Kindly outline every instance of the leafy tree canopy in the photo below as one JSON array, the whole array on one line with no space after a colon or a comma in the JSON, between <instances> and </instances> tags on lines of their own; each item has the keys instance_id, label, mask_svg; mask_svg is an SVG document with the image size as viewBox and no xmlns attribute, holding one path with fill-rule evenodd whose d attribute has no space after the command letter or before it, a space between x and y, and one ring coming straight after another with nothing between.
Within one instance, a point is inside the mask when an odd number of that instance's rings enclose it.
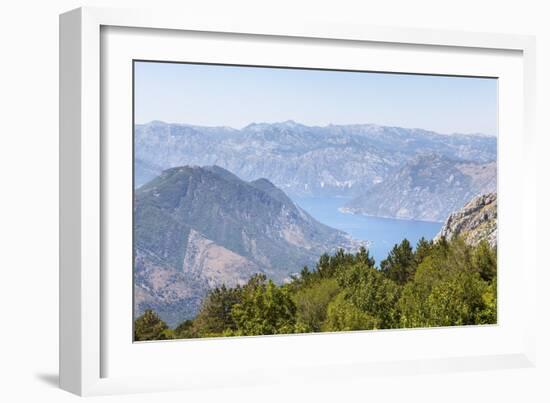
<instances>
[{"instance_id":1,"label":"leafy tree canopy","mask_svg":"<svg viewBox=\"0 0 550 403\"><path fill-rule=\"evenodd\" d=\"M159 340L163 340L173 338L173 334L169 329L166 323L160 319L158 315L153 310L146 310L142 315L135 320L134 329L134 341Z\"/></svg>"}]
</instances>

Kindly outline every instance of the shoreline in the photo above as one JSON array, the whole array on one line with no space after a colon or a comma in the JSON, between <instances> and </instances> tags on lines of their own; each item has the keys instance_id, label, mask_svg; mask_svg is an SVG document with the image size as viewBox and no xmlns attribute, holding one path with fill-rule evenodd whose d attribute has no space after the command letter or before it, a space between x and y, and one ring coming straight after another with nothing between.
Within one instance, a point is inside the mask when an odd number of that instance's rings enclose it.
<instances>
[{"instance_id":1,"label":"shoreline","mask_svg":"<svg viewBox=\"0 0 550 403\"><path fill-rule=\"evenodd\" d=\"M444 225L445 221L430 220L409 218L400 217L384 216L368 214L360 212L356 212L349 208L344 207L340 207L337 209L340 213L347 214L356 215L374 218L378 218L395 220L406 221L423 222L428 223L439 224Z\"/></svg>"}]
</instances>

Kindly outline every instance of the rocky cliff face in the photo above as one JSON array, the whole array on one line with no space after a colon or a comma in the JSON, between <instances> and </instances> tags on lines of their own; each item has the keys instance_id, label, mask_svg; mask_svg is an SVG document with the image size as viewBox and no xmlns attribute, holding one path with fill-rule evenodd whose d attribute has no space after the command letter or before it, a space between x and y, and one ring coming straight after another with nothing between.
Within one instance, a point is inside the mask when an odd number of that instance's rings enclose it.
<instances>
[{"instance_id":1,"label":"rocky cliff face","mask_svg":"<svg viewBox=\"0 0 550 403\"><path fill-rule=\"evenodd\" d=\"M440 232L434 239L436 241L441 238L450 239L455 236L462 236L466 242L472 245L476 245L482 240L486 240L492 247L496 247L497 243L497 193L488 193L476 197L469 202L461 209L451 214L446 221Z\"/></svg>"},{"instance_id":2,"label":"rocky cliff face","mask_svg":"<svg viewBox=\"0 0 550 403\"><path fill-rule=\"evenodd\" d=\"M432 153L419 155L404 165L400 170L383 182L372 187L360 196L350 201L343 210L347 212L367 215L443 222L451 212L460 208L475 195L496 190L496 163L481 163L459 160Z\"/></svg>"},{"instance_id":3,"label":"rocky cliff face","mask_svg":"<svg viewBox=\"0 0 550 403\"><path fill-rule=\"evenodd\" d=\"M159 177L136 190L134 216L135 266L135 309L137 316L147 308L154 308L164 320L173 325L195 315L203 297L209 289L223 285L232 286L245 283L253 273L263 273L277 282L282 282L305 265L312 265L322 253L335 251L338 247L354 251L362 245L342 232L319 223L297 206L279 189L266 179L247 182L218 166L200 167L185 166L164 171Z\"/></svg>"}]
</instances>

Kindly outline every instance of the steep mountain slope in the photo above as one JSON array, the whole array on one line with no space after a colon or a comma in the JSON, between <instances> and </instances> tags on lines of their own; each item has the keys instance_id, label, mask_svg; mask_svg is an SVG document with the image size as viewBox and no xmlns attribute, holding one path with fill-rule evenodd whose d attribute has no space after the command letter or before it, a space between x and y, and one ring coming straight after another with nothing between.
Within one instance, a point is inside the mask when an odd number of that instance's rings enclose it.
<instances>
[{"instance_id":1,"label":"steep mountain slope","mask_svg":"<svg viewBox=\"0 0 550 403\"><path fill-rule=\"evenodd\" d=\"M353 199L342 209L346 212L377 216L434 221L443 221L451 212L460 208L469 200L476 195L496 190L496 163L492 162L486 164L462 161L432 153L420 155L410 161L401 169L385 181L370 188L362 195Z\"/></svg>"},{"instance_id":2,"label":"steep mountain slope","mask_svg":"<svg viewBox=\"0 0 550 403\"><path fill-rule=\"evenodd\" d=\"M496 160L496 138L477 135L442 135L424 130L372 125L331 125L323 127L310 127L290 121L270 124L254 123L240 130L224 127L203 127L180 124L169 124L157 121L135 127L135 151L136 155L135 184L139 186L159 174L162 169L185 165L217 165L229 170L245 180L267 178L286 193L295 196L357 196L374 184L384 181L405 163L420 153L433 152L444 156L484 163Z\"/></svg>"},{"instance_id":3,"label":"steep mountain slope","mask_svg":"<svg viewBox=\"0 0 550 403\"><path fill-rule=\"evenodd\" d=\"M495 247L497 243L497 197L496 193L489 193L475 197L462 208L449 216L441 230L434 240L442 238L450 239L455 236L462 236L469 244L474 245L478 244L481 240L486 240L491 246Z\"/></svg>"},{"instance_id":4,"label":"steep mountain slope","mask_svg":"<svg viewBox=\"0 0 550 403\"><path fill-rule=\"evenodd\" d=\"M148 307L154 308L170 325L195 315L201 299L208 289L224 284L231 286L243 283L254 273L261 272L280 283L307 264L311 265L322 253L333 251L340 247L353 250L361 245L346 234L319 223L298 207L279 189L266 179L246 182L221 167L195 167L185 166L164 171L159 177L139 188L135 193L134 232L136 252L135 266L136 290L135 307L137 315Z\"/></svg>"}]
</instances>

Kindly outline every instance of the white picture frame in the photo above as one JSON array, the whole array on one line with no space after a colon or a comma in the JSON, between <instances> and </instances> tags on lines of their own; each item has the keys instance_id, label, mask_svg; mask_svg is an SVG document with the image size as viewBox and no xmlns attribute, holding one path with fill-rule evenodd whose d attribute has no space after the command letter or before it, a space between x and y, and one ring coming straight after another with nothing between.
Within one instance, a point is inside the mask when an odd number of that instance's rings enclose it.
<instances>
[{"instance_id":1,"label":"white picture frame","mask_svg":"<svg viewBox=\"0 0 550 403\"><path fill-rule=\"evenodd\" d=\"M534 312L536 280L535 242L526 235L536 233L534 143L535 41L528 36L357 26L311 22L295 25L277 21L250 21L246 20L216 21L144 10L123 10L83 7L60 16L60 383L62 388L80 395L89 395L224 386L241 386L269 382L292 382L296 379L323 379L331 368L331 379L382 373L395 374L520 367L533 366L535 361L535 320L527 315L515 325L479 329L455 328L317 335L241 338L230 340L203 340L196 344L184 341L140 344L139 350L108 319L116 309L105 280L117 282L104 271L109 265L105 232L110 215L104 214L110 207L110 157L128 143L111 141L110 130L119 123L108 120L109 108L129 95L123 88L110 84L101 74L116 74L102 58L110 57L103 34L115 26L127 36L140 29L161 34L142 42L143 47L156 45L159 58L164 48L168 52L180 33L192 32L195 38L216 32L218 37L237 35L275 42L296 41L320 41L336 50L346 44L409 47L428 52L448 52L458 61L462 52L473 54L473 58L509 52L514 55L510 62L502 62L502 75L509 77L510 93L517 100L503 103L502 129L516 129L499 148L499 165L514 158L516 171L505 171L508 190L498 195L507 199L507 211L516 211L508 227L522 233L515 253L522 267L505 281L521 299L523 312ZM352 357L346 359L328 354L325 362L314 358L315 349L324 348L329 350L339 343L356 347L367 339L383 347L386 339L403 343L424 343L416 355L405 355L397 349L391 356ZM250 358L231 368L219 364L214 372L205 367L187 374L184 367L167 365L163 373L132 371L134 354L149 364L167 363L167 356L184 354L189 367L210 352ZM264 368L253 358L272 350L273 359L288 347L306 351L291 362L276 362ZM393 67L399 71L450 74L455 71L432 55L428 55L434 66L429 72L423 66ZM428 345L439 337L447 341L462 340L462 349L439 346L437 350L430 350ZM472 347L475 340L490 340L495 337L505 340L489 351L482 342L477 348ZM125 53L120 45L125 43L109 39L109 46L119 48L118 57L133 58L131 51ZM499 62L495 59L476 67L488 76ZM116 361L114 351L125 351L116 358L131 364L112 370L107 362ZM475 71L465 63L459 63L464 74ZM512 184L521 185L521 192L512 192ZM499 285L499 315L506 315L501 310ZM502 257L499 249L499 271ZM392 63L400 63L398 55ZM503 210L499 204L499 219Z\"/></svg>"}]
</instances>

